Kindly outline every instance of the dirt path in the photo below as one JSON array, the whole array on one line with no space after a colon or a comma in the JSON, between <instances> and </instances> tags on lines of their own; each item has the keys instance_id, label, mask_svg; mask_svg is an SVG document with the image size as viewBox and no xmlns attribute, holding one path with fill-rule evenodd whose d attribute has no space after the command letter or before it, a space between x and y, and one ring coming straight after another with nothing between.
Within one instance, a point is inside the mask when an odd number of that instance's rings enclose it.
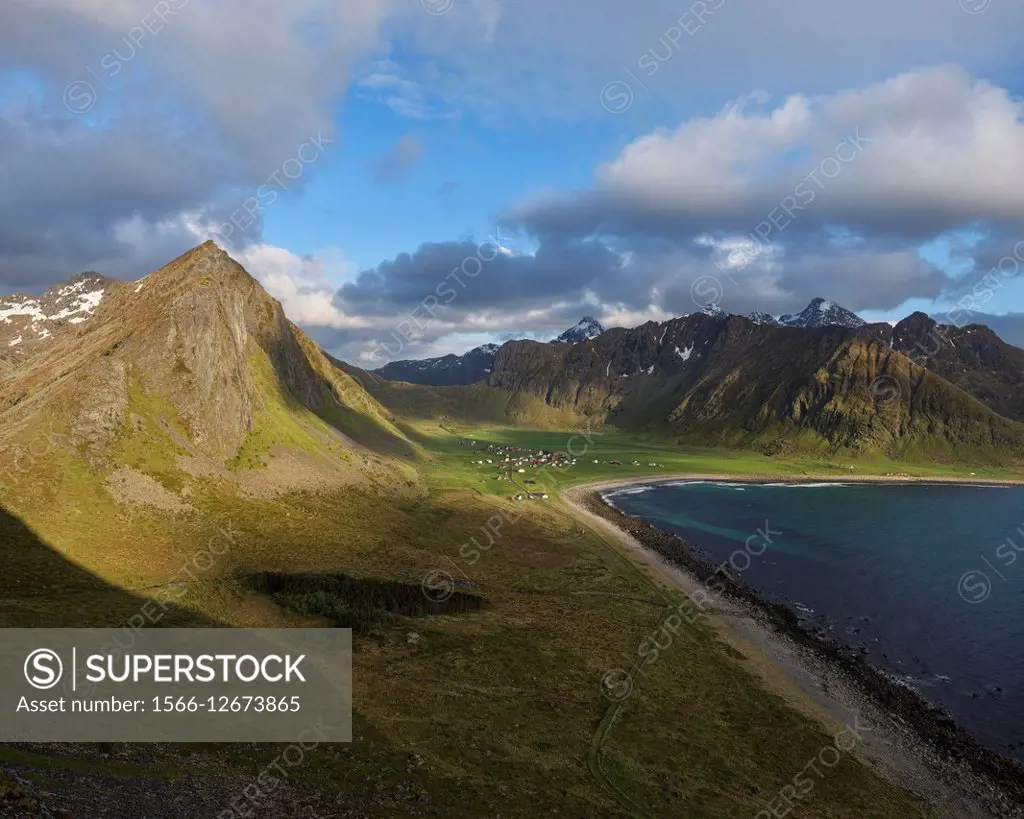
<instances>
[{"instance_id":1,"label":"dirt path","mask_svg":"<svg viewBox=\"0 0 1024 819\"><path fill-rule=\"evenodd\" d=\"M744 655L744 665L759 677L766 688L820 724L828 735L855 723L868 726L854 753L876 771L921 797L941 819L1003 819L1024 817L1024 808L1017 806L993 784L978 775L965 764L943 761L906 722L890 713L825 659L772 627L756 607L744 601L713 595L715 601L706 616L721 640ZM690 573L671 564L622 529L587 508L585 499L597 490L662 480L713 479L717 476L672 476L642 479L632 478L588 484L564 490L561 495L573 516L612 545L625 550L630 559L656 579L689 595L707 588ZM737 482L736 476L720 476L716 478Z\"/></svg>"}]
</instances>

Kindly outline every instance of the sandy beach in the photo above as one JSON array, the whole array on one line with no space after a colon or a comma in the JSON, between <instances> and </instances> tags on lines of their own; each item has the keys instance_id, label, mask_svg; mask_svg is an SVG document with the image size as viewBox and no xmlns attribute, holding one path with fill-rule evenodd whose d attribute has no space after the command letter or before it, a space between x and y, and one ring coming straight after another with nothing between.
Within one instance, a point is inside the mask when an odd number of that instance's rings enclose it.
<instances>
[{"instance_id":1,"label":"sandy beach","mask_svg":"<svg viewBox=\"0 0 1024 819\"><path fill-rule=\"evenodd\" d=\"M625 476L621 478L607 479L574 486L569 491L604 491L609 489L679 481L706 481L759 484L766 483L833 483L842 484L853 483L886 485L891 484L947 484L973 486L1024 486L1024 478L993 478L939 476L935 477L872 475L838 475L834 473L817 475L797 475L748 473L743 475L710 473L676 474L668 473L645 476Z\"/></svg>"},{"instance_id":2,"label":"sandy beach","mask_svg":"<svg viewBox=\"0 0 1024 819\"><path fill-rule=\"evenodd\" d=\"M627 516L605 503L599 493L608 489L684 480L709 480L735 482L950 483L989 485L1024 485L1024 481L858 476L747 476L691 474L670 474L599 481L565 489L561 495L574 516L607 541L626 551L633 562L656 579L698 601L707 593L713 601L701 608L720 639L744 656L741 663L760 679L765 688L822 725L828 735L852 724L866 725L865 739L853 752L864 763L923 798L936 816L952 819L979 819L1024 817L1024 766L979 746L973 739L907 689L896 685L862 661L826 645L799 628L795 617L781 607L765 603L750 588L731 582L725 594L715 594L706 586L713 568L680 539Z\"/></svg>"}]
</instances>

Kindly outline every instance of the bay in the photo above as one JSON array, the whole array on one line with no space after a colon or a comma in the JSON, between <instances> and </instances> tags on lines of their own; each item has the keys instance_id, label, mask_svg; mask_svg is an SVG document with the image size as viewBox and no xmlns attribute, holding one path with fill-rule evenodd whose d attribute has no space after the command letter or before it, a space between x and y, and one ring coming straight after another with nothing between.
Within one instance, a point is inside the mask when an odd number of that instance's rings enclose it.
<instances>
[{"instance_id":1,"label":"bay","mask_svg":"<svg viewBox=\"0 0 1024 819\"><path fill-rule=\"evenodd\" d=\"M910 686L928 701L940 707L991 749L1024 760L1024 488L943 484L756 484L702 481L681 481L605 491L603 497L623 512L683 538L719 563L731 561L732 573L769 600L789 606L808 630L820 629L854 649L900 684Z\"/></svg>"}]
</instances>

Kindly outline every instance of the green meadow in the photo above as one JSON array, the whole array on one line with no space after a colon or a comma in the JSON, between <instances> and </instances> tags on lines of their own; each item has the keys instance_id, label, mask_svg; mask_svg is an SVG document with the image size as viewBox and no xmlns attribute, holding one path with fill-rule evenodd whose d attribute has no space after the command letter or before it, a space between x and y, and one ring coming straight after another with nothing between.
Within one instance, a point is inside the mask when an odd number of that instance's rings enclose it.
<instances>
[{"instance_id":1,"label":"green meadow","mask_svg":"<svg viewBox=\"0 0 1024 819\"><path fill-rule=\"evenodd\" d=\"M488 444L565 453L578 461L570 468L527 466L522 478L533 478L554 489L603 480L636 479L665 474L687 474L780 477L883 477L890 472L914 478L1017 480L1024 478L1024 471L986 465L909 463L878 456L770 456L759 452L679 447L660 439L642 440L613 431L582 428L564 431L466 425L447 422L443 425L421 424L408 426L405 431L433 457L425 472L431 485L440 488L463 488L496 495L516 494L508 483L494 480L497 465L480 465L472 462L489 457L485 451ZM460 441L475 441L477 446L458 445Z\"/></svg>"},{"instance_id":2,"label":"green meadow","mask_svg":"<svg viewBox=\"0 0 1024 819\"><path fill-rule=\"evenodd\" d=\"M154 513L114 514L83 490L63 510L35 508L21 521L13 509L2 541L5 575L0 587L0 625L121 626L174 580L185 582L158 622L146 625L341 626L354 628L355 742L307 752L279 790L251 808L273 816L606 816L753 817L771 804L840 729L806 717L760 681L754 659L724 642L702 616L682 625L656 661L636 675L630 695L618 702L601 682L637 665L638 650L683 598L654 580L619 547L573 517L553 494L549 502L515 503L511 484L493 479L496 469L472 463L488 443L560 451L571 446L578 465L543 476L520 475L553 490L585 481L677 472L736 474L843 474L849 464L684 450L609 434L423 425L406 429L422 450L420 489L393 492L365 486L329 493L302 493L262 500L199 490L188 499L194 508L172 521ZM157 746L0 747L0 762L21 777L57 791L72 776L115 791L125 783L146 782L210 793L212 801L246 787L286 746L217 745ZM928 815L921 802L852 756L846 755L789 815L808 817L916 817ZM439 572L454 579L457 605L437 607L422 598ZM226 528L232 538L210 561L195 559ZM857 473L896 471L894 464L855 463ZM496 538L486 535L497 516L505 522ZM11 800L23 799L14 780L7 783Z\"/></svg>"}]
</instances>

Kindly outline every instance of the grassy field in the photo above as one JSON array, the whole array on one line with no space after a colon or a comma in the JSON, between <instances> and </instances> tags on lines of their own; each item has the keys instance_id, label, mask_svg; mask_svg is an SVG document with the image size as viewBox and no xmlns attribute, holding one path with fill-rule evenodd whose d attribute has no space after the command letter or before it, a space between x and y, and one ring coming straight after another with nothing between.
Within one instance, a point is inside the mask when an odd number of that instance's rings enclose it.
<instances>
[{"instance_id":1,"label":"grassy field","mask_svg":"<svg viewBox=\"0 0 1024 819\"><path fill-rule=\"evenodd\" d=\"M769 456L755 452L679 448L656 440L642 441L614 432L581 429L562 432L502 427L482 427L446 423L409 425L405 432L435 456L432 467L424 470L431 485L437 488L464 488L494 495L516 494L510 483L495 480L497 466L472 462L490 457L485 450L489 444L565 453L576 458L576 465L564 469L527 466L522 479L534 479L555 490L577 484L607 479L616 480L670 473L735 475L865 477L899 473L918 478L969 478L1017 480L1024 479L1024 471L996 467L897 462L880 456L836 459L809 457ZM476 441L477 447L459 446L460 441ZM610 464L617 459L622 465Z\"/></svg>"},{"instance_id":2,"label":"grassy field","mask_svg":"<svg viewBox=\"0 0 1024 819\"><path fill-rule=\"evenodd\" d=\"M83 496L70 513L35 512L25 521L10 509L2 548L5 570L0 586L0 625L121 626L158 587L186 574L187 584L161 625L297 626L332 623L357 627L354 661L355 742L306 753L272 801L252 806L259 816L655 816L751 818L766 809L833 737L762 688L744 656L720 642L701 618L683 626L625 700L613 702L601 685L611 671L633 667L641 647L681 598L651 580L618 549L553 503L518 504L505 498L513 488L479 465L459 439L560 451L571 445L579 464L556 478L558 486L603 478L672 472L840 474L850 465L773 459L751 454L680 452L615 436L571 434L424 425L408 430L432 459L419 467L428 490L392 496L369 488L259 500L210 494L190 498L196 509L170 523L155 514L118 515ZM58 794L71 776L93 780L112 794L134 780L202 791L244 787L284 748L274 746L119 746L70 748L0 747L0 764ZM919 802L846 754L788 815L796 817L916 817L928 815ZM450 576L462 596L483 601L438 614L414 604L389 612L374 602L380 589L405 600L422 594L424 577ZM195 558L226 527L232 541L210 565ZM913 470L880 462L855 465L857 473Z\"/></svg>"}]
</instances>

